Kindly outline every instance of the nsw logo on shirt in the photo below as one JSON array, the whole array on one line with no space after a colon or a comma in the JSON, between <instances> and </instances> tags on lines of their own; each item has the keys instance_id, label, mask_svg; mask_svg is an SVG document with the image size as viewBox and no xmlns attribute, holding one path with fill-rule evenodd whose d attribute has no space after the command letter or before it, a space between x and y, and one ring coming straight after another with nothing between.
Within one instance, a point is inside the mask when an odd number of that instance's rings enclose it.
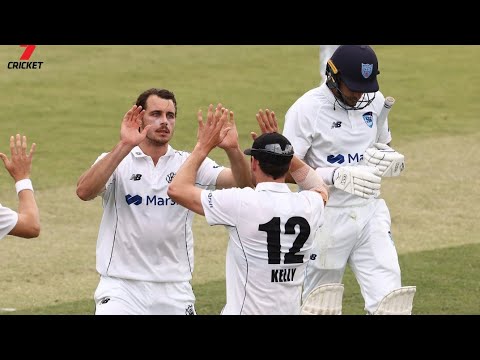
<instances>
[{"instance_id":1,"label":"nsw logo on shirt","mask_svg":"<svg viewBox=\"0 0 480 360\"><path fill-rule=\"evenodd\" d=\"M371 128L372 128L373 124L373 114L370 110L370 112L367 112L364 114L362 116L366 124Z\"/></svg>"}]
</instances>

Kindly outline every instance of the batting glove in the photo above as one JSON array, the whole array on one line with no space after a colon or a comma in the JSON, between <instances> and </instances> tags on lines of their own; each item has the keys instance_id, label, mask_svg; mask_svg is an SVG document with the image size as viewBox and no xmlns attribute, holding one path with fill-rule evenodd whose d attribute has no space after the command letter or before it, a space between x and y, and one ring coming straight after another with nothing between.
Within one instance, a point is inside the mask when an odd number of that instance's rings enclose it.
<instances>
[{"instance_id":1,"label":"batting glove","mask_svg":"<svg viewBox=\"0 0 480 360\"><path fill-rule=\"evenodd\" d=\"M380 172L376 167L366 166L358 165L360 166L344 166L336 169L333 175L333 185L337 188L346 192L365 198L375 197L380 194L381 181Z\"/></svg>"},{"instance_id":2,"label":"batting glove","mask_svg":"<svg viewBox=\"0 0 480 360\"><path fill-rule=\"evenodd\" d=\"M363 156L362 164L369 166L375 167L379 169L382 177L390 177L399 176L405 168L405 157L401 154L396 151L392 148L385 144L380 143L376 143L371 147L366 150Z\"/></svg>"}]
</instances>

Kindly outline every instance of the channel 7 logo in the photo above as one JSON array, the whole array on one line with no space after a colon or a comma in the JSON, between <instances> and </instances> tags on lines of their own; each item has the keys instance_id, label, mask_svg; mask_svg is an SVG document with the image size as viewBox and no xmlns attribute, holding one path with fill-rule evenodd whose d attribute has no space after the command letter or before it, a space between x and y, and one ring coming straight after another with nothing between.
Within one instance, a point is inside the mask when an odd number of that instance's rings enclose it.
<instances>
[{"instance_id":1,"label":"channel 7 logo","mask_svg":"<svg viewBox=\"0 0 480 360\"><path fill-rule=\"evenodd\" d=\"M12 61L8 62L7 67L9 69L41 69L44 62L42 61L29 61L36 48L36 45L19 45L25 48L22 53L19 59L21 61Z\"/></svg>"}]
</instances>

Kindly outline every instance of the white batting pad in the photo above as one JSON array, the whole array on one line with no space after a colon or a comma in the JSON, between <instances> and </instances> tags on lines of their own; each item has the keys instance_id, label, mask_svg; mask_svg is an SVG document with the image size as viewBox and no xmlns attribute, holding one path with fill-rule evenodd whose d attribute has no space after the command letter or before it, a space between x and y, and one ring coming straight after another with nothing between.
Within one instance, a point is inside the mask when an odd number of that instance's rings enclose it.
<instances>
[{"instance_id":1,"label":"white batting pad","mask_svg":"<svg viewBox=\"0 0 480 360\"><path fill-rule=\"evenodd\" d=\"M372 315L411 315L413 306L413 300L416 290L416 286L406 286L398 289L393 290L382 299L377 309Z\"/></svg>"},{"instance_id":2,"label":"white batting pad","mask_svg":"<svg viewBox=\"0 0 480 360\"><path fill-rule=\"evenodd\" d=\"M317 287L308 295L301 308L301 315L341 315L342 311L342 303L344 288L343 284L336 283L334 284L325 284Z\"/></svg>"}]
</instances>

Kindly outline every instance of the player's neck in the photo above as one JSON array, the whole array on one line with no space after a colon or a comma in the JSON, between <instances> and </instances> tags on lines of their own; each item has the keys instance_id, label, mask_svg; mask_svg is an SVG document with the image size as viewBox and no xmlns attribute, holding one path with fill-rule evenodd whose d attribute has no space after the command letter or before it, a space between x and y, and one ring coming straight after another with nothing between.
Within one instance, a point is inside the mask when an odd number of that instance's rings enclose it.
<instances>
[{"instance_id":1,"label":"player's neck","mask_svg":"<svg viewBox=\"0 0 480 360\"><path fill-rule=\"evenodd\" d=\"M148 139L145 139L139 146L143 152L145 154L151 157L155 166L158 162L159 158L165 155L168 150L168 142L163 144L154 143Z\"/></svg>"},{"instance_id":2,"label":"player's neck","mask_svg":"<svg viewBox=\"0 0 480 360\"><path fill-rule=\"evenodd\" d=\"M264 182L270 182L281 183L285 183L285 176L276 179L272 179L274 178L263 173L260 172L256 174L257 185L258 184Z\"/></svg>"}]
</instances>

